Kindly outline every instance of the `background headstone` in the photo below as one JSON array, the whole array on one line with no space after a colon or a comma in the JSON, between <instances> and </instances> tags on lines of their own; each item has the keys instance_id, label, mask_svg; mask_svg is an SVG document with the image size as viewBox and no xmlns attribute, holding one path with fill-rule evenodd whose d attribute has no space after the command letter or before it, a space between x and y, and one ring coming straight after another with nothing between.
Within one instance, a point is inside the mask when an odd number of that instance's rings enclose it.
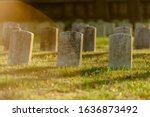
<instances>
[{"instance_id":1,"label":"background headstone","mask_svg":"<svg viewBox=\"0 0 150 117\"><path fill-rule=\"evenodd\" d=\"M97 36L98 37L106 37L105 23L103 20L99 20L96 22Z\"/></svg>"},{"instance_id":2,"label":"background headstone","mask_svg":"<svg viewBox=\"0 0 150 117\"><path fill-rule=\"evenodd\" d=\"M82 23L78 23L76 22L72 24L72 31L76 31L79 32L82 28L82 27L87 24Z\"/></svg>"},{"instance_id":3,"label":"background headstone","mask_svg":"<svg viewBox=\"0 0 150 117\"><path fill-rule=\"evenodd\" d=\"M8 64L11 65L28 64L31 60L32 53L33 43L34 34L30 32L21 30L19 31L13 31L12 34L10 41L9 51L8 54Z\"/></svg>"},{"instance_id":4,"label":"background headstone","mask_svg":"<svg viewBox=\"0 0 150 117\"><path fill-rule=\"evenodd\" d=\"M3 25L2 36L2 42L4 49L4 50L8 50L9 48L10 39L12 35L12 31L17 30L21 30L21 27L20 29L19 24L17 24L9 23L11 24L7 23Z\"/></svg>"},{"instance_id":5,"label":"background headstone","mask_svg":"<svg viewBox=\"0 0 150 117\"><path fill-rule=\"evenodd\" d=\"M83 51L95 51L96 49L96 28L93 26L91 26L83 24L79 24L75 26L71 29L74 31L80 32L83 33Z\"/></svg>"},{"instance_id":6,"label":"background headstone","mask_svg":"<svg viewBox=\"0 0 150 117\"><path fill-rule=\"evenodd\" d=\"M58 43L57 45L58 41L57 43L58 39L58 28L52 27L46 27L45 29L44 27L41 33L41 40L40 44L41 50L48 51L55 51L56 52L57 51L57 47Z\"/></svg>"},{"instance_id":7,"label":"background headstone","mask_svg":"<svg viewBox=\"0 0 150 117\"><path fill-rule=\"evenodd\" d=\"M82 56L82 48L83 38L83 34L82 34L78 32L70 31L66 31L68 32L61 32L60 34L58 46L58 52L57 65L60 66L79 66L81 64Z\"/></svg>"},{"instance_id":8,"label":"background headstone","mask_svg":"<svg viewBox=\"0 0 150 117\"><path fill-rule=\"evenodd\" d=\"M147 49L145 48L150 48L150 29L144 28L140 28L136 29L134 41L134 47L137 49L145 49L143 48Z\"/></svg>"},{"instance_id":9,"label":"background headstone","mask_svg":"<svg viewBox=\"0 0 150 117\"><path fill-rule=\"evenodd\" d=\"M115 24L113 23L105 22L104 26L105 27L106 35L107 36L108 36L113 33L114 27L115 29Z\"/></svg>"}]
</instances>

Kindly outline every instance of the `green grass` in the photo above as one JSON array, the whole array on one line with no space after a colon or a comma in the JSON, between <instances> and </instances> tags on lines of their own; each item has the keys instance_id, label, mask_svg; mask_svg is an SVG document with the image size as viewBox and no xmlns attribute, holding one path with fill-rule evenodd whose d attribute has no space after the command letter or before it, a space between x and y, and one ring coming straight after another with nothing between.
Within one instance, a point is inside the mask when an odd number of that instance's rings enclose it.
<instances>
[{"instance_id":1,"label":"green grass","mask_svg":"<svg viewBox=\"0 0 150 117\"><path fill-rule=\"evenodd\" d=\"M91 52L83 53L83 57L82 66L78 67L56 67L56 53L44 52L40 52L38 48L40 46L35 43L34 48L33 56L30 65L25 65L11 66L7 65L7 52L3 52L0 48L0 99L150 99L150 50L134 50L133 59L133 69L130 70L126 69L108 69L108 41L107 37L102 39L97 39L97 52L93 53Z\"/></svg>"}]
</instances>

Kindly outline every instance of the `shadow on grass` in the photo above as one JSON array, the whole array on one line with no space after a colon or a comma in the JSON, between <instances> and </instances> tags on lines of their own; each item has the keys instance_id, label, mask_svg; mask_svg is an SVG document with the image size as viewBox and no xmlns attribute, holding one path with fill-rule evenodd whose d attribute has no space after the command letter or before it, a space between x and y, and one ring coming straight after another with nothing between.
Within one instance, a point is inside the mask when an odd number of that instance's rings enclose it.
<instances>
[{"instance_id":1,"label":"shadow on grass","mask_svg":"<svg viewBox=\"0 0 150 117\"><path fill-rule=\"evenodd\" d=\"M98 52L94 52L96 53L83 53L82 57L84 58L97 57L99 56L108 54L108 52L100 52L102 53Z\"/></svg>"},{"instance_id":2,"label":"shadow on grass","mask_svg":"<svg viewBox=\"0 0 150 117\"><path fill-rule=\"evenodd\" d=\"M82 70L81 71L81 76L88 76L92 75L93 76L94 75L95 76L99 74L99 73L103 73L108 71L108 68L106 67L94 67L90 68L87 68L86 70L86 68Z\"/></svg>"},{"instance_id":3,"label":"shadow on grass","mask_svg":"<svg viewBox=\"0 0 150 117\"><path fill-rule=\"evenodd\" d=\"M136 73L132 75L128 75L121 77L117 77L113 79L106 79L102 80L98 79L94 79L89 81L87 81L80 85L80 88L84 88L82 89L86 88L90 88L88 87L94 88L98 85L99 86L103 85L107 85L116 83L120 83L126 81L141 80L145 80L149 78L150 78L150 71L145 72L147 73L142 73L140 74Z\"/></svg>"},{"instance_id":4,"label":"shadow on grass","mask_svg":"<svg viewBox=\"0 0 150 117\"><path fill-rule=\"evenodd\" d=\"M0 74L7 75L14 75L25 74L29 74L33 72L39 72L43 73L41 72L49 69L56 69L58 68L54 66L42 67L43 66L39 67L35 66L36 67L26 67L17 69L15 68L16 69L12 68L10 69L5 71L1 71Z\"/></svg>"},{"instance_id":5,"label":"shadow on grass","mask_svg":"<svg viewBox=\"0 0 150 117\"><path fill-rule=\"evenodd\" d=\"M73 77L79 75L80 75L80 69L75 68L77 67L70 67L74 69L68 70L71 68L69 67L58 67L54 65L55 66L37 66L18 68L13 68L13 67L8 69L4 71L0 71L0 74L7 76L19 76L17 77L24 75L32 76L33 74L33 77L36 76L44 78L44 76L47 77L47 76L52 77L58 77L62 78L67 77Z\"/></svg>"}]
</instances>

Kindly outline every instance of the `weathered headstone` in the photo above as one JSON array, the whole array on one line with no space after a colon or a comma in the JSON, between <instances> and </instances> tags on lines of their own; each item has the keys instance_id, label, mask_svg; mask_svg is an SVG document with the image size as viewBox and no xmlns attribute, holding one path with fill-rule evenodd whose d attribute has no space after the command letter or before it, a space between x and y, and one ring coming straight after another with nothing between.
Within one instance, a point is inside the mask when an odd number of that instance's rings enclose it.
<instances>
[{"instance_id":1,"label":"weathered headstone","mask_svg":"<svg viewBox=\"0 0 150 117\"><path fill-rule=\"evenodd\" d=\"M8 54L8 64L11 65L28 64L31 60L32 53L33 43L34 34L30 32L21 30L19 31L13 31L12 34L10 41L9 51Z\"/></svg>"},{"instance_id":2,"label":"weathered headstone","mask_svg":"<svg viewBox=\"0 0 150 117\"><path fill-rule=\"evenodd\" d=\"M66 31L68 32L61 32L60 34L58 46L58 52L57 65L60 66L77 66L81 65L82 55L81 56L82 50L83 36L84 35L78 32L70 31Z\"/></svg>"},{"instance_id":3,"label":"weathered headstone","mask_svg":"<svg viewBox=\"0 0 150 117\"><path fill-rule=\"evenodd\" d=\"M136 29L134 41L134 47L137 49L145 49L143 48L147 49L145 48L150 48L150 29L144 28L140 28Z\"/></svg>"},{"instance_id":4,"label":"weathered headstone","mask_svg":"<svg viewBox=\"0 0 150 117\"><path fill-rule=\"evenodd\" d=\"M130 34L122 33L116 33L109 36L110 41L109 42L109 67L112 68L132 68L132 41L131 37L132 38Z\"/></svg>"},{"instance_id":5,"label":"weathered headstone","mask_svg":"<svg viewBox=\"0 0 150 117\"><path fill-rule=\"evenodd\" d=\"M3 28L2 35L2 43L4 47L4 50L8 50L9 48L10 39L11 37L12 31L17 30L21 30L21 29L18 24L12 24L8 25L10 24L5 24Z\"/></svg>"},{"instance_id":6,"label":"weathered headstone","mask_svg":"<svg viewBox=\"0 0 150 117\"><path fill-rule=\"evenodd\" d=\"M45 29L44 27L41 33L41 40L40 44L41 50L48 51L55 51L56 53L57 49L57 47L58 43L57 45L58 41L58 28L52 27L46 27Z\"/></svg>"},{"instance_id":7,"label":"weathered headstone","mask_svg":"<svg viewBox=\"0 0 150 117\"><path fill-rule=\"evenodd\" d=\"M74 31L80 32L83 33L83 51L95 51L96 49L96 28L95 27L83 24L79 24L78 26L77 24L75 28L75 26L71 29Z\"/></svg>"}]
</instances>

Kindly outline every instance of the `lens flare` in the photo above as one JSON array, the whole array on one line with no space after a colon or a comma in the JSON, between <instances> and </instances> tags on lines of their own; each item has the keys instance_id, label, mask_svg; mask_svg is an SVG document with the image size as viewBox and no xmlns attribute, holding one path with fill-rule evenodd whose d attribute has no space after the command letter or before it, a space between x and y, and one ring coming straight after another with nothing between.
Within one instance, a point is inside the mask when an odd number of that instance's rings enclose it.
<instances>
[{"instance_id":1,"label":"lens flare","mask_svg":"<svg viewBox=\"0 0 150 117\"><path fill-rule=\"evenodd\" d=\"M21 1L15 0L0 0L0 22L12 21L17 22L26 22L41 21L41 22L43 21L47 21L51 22L51 25L55 25L55 24L49 17L45 15L40 11L33 7Z\"/></svg>"}]
</instances>

